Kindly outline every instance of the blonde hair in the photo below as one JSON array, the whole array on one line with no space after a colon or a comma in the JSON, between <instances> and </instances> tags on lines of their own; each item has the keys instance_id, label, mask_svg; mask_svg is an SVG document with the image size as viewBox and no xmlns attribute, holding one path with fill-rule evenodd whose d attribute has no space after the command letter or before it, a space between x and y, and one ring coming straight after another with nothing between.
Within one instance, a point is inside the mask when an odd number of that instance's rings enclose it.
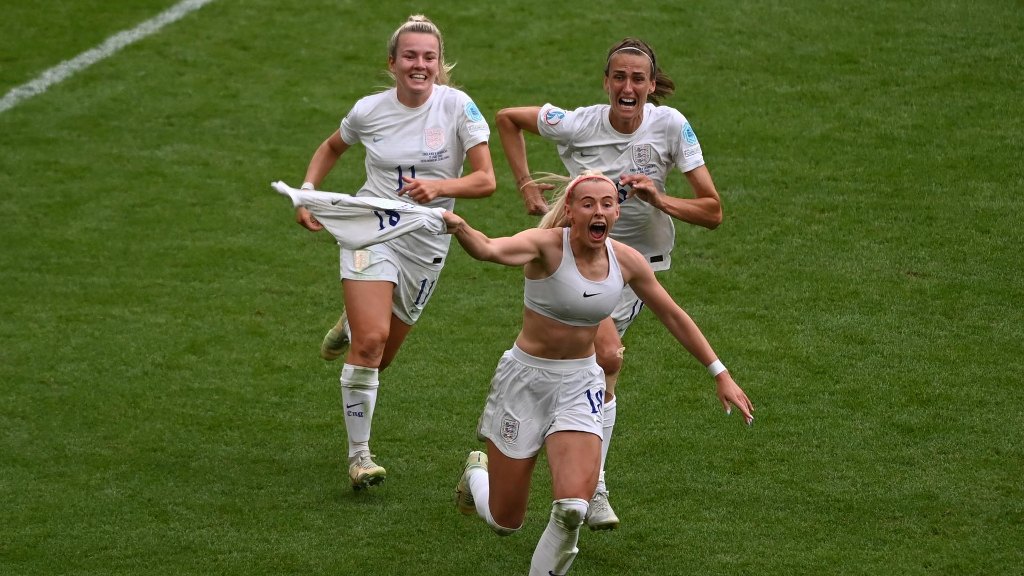
<instances>
[{"instance_id":1,"label":"blonde hair","mask_svg":"<svg viewBox=\"0 0 1024 576\"><path fill-rule=\"evenodd\" d=\"M585 170L574 178L556 174L544 173L530 182L535 184L544 183L554 184L556 187L552 195L548 212L543 216L537 227L542 228L559 228L567 225L566 208L567 203L571 201L571 191L579 183L588 180L602 180L607 182L617 189L616 184L601 172L596 170Z\"/></svg>"},{"instance_id":2,"label":"blonde hair","mask_svg":"<svg viewBox=\"0 0 1024 576\"><path fill-rule=\"evenodd\" d=\"M648 100L657 105L661 102L663 98L672 95L675 90L675 85L671 78L657 66L657 58L653 49L649 44L638 38L627 37L611 47L608 52L604 71L606 78L610 70L610 59L619 52L627 52L640 53L647 57L651 65L651 78L655 83L655 91L648 96Z\"/></svg>"},{"instance_id":3,"label":"blonde hair","mask_svg":"<svg viewBox=\"0 0 1024 576\"><path fill-rule=\"evenodd\" d=\"M397 47L400 36L407 32L431 34L438 40L439 48L438 60L439 68L435 81L436 84L445 85L449 84L451 70L455 67L455 63L449 64L445 61L443 38L439 29L429 18L421 14L409 16L406 22L397 28L389 39L387 47L388 54L392 61L397 60ZM387 74L394 80L398 80L389 69Z\"/></svg>"}]
</instances>

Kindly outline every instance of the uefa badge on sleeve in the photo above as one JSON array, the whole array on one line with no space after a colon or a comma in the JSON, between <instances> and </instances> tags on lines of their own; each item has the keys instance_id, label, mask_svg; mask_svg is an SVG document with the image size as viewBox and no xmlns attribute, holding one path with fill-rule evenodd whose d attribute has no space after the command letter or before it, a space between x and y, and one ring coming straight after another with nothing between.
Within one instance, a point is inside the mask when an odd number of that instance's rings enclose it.
<instances>
[{"instance_id":1,"label":"uefa badge on sleeve","mask_svg":"<svg viewBox=\"0 0 1024 576\"><path fill-rule=\"evenodd\" d=\"M466 115L470 121L475 122L483 122L484 118L482 114L474 102L471 101L466 103L465 107L465 111Z\"/></svg>"},{"instance_id":2,"label":"uefa badge on sleeve","mask_svg":"<svg viewBox=\"0 0 1024 576\"><path fill-rule=\"evenodd\" d=\"M689 122L686 122L682 130L682 136L688 145L692 146L698 144L698 140L695 133L692 128Z\"/></svg>"},{"instance_id":3,"label":"uefa badge on sleeve","mask_svg":"<svg viewBox=\"0 0 1024 576\"><path fill-rule=\"evenodd\" d=\"M544 119L545 123L552 126L559 124L565 116L565 112L560 109L555 108L550 110L545 114Z\"/></svg>"}]
</instances>

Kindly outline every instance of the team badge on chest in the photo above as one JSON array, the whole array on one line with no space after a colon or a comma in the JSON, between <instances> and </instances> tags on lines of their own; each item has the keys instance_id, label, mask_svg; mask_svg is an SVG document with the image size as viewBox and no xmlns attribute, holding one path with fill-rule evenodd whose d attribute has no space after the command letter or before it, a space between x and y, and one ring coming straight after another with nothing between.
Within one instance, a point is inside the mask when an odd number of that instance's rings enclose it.
<instances>
[{"instance_id":1,"label":"team badge on chest","mask_svg":"<svg viewBox=\"0 0 1024 576\"><path fill-rule=\"evenodd\" d=\"M431 151L436 151L443 147L445 142L444 133L442 129L438 128L427 128L424 132L424 144L427 149Z\"/></svg>"},{"instance_id":2,"label":"team badge on chest","mask_svg":"<svg viewBox=\"0 0 1024 576\"><path fill-rule=\"evenodd\" d=\"M652 145L650 144L632 145L632 160L637 167L643 167L649 165L652 159Z\"/></svg>"}]
</instances>

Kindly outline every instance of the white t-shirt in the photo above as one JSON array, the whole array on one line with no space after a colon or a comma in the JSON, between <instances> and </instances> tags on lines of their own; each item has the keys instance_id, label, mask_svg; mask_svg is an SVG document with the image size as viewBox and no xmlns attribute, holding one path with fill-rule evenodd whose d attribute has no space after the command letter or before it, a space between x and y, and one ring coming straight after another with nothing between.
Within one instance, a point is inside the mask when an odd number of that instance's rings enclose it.
<instances>
[{"instance_id":1,"label":"white t-shirt","mask_svg":"<svg viewBox=\"0 0 1024 576\"><path fill-rule=\"evenodd\" d=\"M538 116L539 135L555 142L562 161L572 177L586 170L598 170L617 183L620 176L630 174L645 174L654 181L659 190L665 191L667 177L674 166L686 173L704 164L701 148L696 136L685 117L674 108L647 103L644 108L643 121L633 134L622 134L610 125L608 103L569 110L559 108L549 103L542 107ZM611 233L612 237L636 249L647 258L655 271L670 268L675 231L672 217L636 197L625 200L625 191L620 189L621 214Z\"/></svg>"},{"instance_id":2,"label":"white t-shirt","mask_svg":"<svg viewBox=\"0 0 1024 576\"><path fill-rule=\"evenodd\" d=\"M408 198L399 194L403 176L425 179L448 179L461 177L467 150L489 139L490 130L488 124L470 97L460 90L442 85L435 85L427 102L416 108L410 108L399 102L395 88L360 99L340 123L340 136L349 146L360 142L366 149L365 167L367 179L356 195L379 197L408 202ZM430 263L446 255L450 241L449 235L436 236L424 231L418 231L388 241L395 249L424 263ZM439 197L423 206L452 210L455 202L453 198Z\"/></svg>"},{"instance_id":3,"label":"white t-shirt","mask_svg":"<svg viewBox=\"0 0 1024 576\"><path fill-rule=\"evenodd\" d=\"M435 235L447 233L443 217L444 209L419 205L407 202L368 196L358 197L345 194L312 190L295 189L279 181L271 184L278 192L291 198L294 207L305 206L336 239L342 248L356 250L388 241L400 236L424 229Z\"/></svg>"}]
</instances>

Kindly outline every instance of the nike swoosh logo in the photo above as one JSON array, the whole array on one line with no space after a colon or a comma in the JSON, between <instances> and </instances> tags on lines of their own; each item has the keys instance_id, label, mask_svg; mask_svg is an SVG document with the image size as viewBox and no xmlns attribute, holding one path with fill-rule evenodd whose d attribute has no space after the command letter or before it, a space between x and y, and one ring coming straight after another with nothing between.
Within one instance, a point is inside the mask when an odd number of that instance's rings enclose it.
<instances>
[{"instance_id":1,"label":"nike swoosh logo","mask_svg":"<svg viewBox=\"0 0 1024 576\"><path fill-rule=\"evenodd\" d=\"M346 404L346 409L348 409L363 404L363 402L359 402L349 405L350 404Z\"/></svg>"},{"instance_id":2,"label":"nike swoosh logo","mask_svg":"<svg viewBox=\"0 0 1024 576\"><path fill-rule=\"evenodd\" d=\"M600 293L589 293L589 294L585 291L584 290L583 297L586 298L592 297L594 296L602 294Z\"/></svg>"},{"instance_id":3,"label":"nike swoosh logo","mask_svg":"<svg viewBox=\"0 0 1024 576\"><path fill-rule=\"evenodd\" d=\"M383 139L383 137L377 136L376 136L372 138L372 140L375 144L376 143Z\"/></svg>"}]
</instances>

